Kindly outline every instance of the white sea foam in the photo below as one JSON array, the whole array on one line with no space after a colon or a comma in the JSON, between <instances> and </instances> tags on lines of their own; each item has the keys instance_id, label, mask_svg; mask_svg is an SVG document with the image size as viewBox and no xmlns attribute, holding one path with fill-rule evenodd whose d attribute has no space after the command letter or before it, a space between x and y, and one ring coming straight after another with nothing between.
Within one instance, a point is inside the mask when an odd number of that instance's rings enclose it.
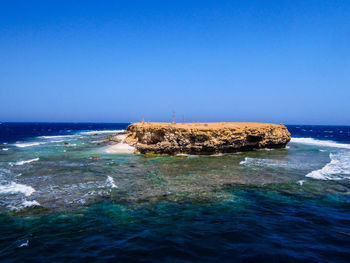
<instances>
[{"instance_id":1,"label":"white sea foam","mask_svg":"<svg viewBox=\"0 0 350 263\"><path fill-rule=\"evenodd\" d=\"M238 164L243 165L245 165L250 164L248 163L252 161L250 160L254 158L245 157L245 159Z\"/></svg>"},{"instance_id":2,"label":"white sea foam","mask_svg":"<svg viewBox=\"0 0 350 263\"><path fill-rule=\"evenodd\" d=\"M278 167L285 166L287 165L282 162L277 160L266 159L254 158L249 157L245 157L245 159L239 163L241 164L239 165L246 165L263 166L276 166Z\"/></svg>"},{"instance_id":3,"label":"white sea foam","mask_svg":"<svg viewBox=\"0 0 350 263\"><path fill-rule=\"evenodd\" d=\"M45 144L45 142L34 142L30 143L16 143L15 146L18 147L22 148L27 147L37 146L43 144Z\"/></svg>"},{"instance_id":4,"label":"white sea foam","mask_svg":"<svg viewBox=\"0 0 350 263\"><path fill-rule=\"evenodd\" d=\"M25 247L29 246L29 240L27 240L27 241L19 245L18 248Z\"/></svg>"},{"instance_id":5,"label":"white sea foam","mask_svg":"<svg viewBox=\"0 0 350 263\"><path fill-rule=\"evenodd\" d=\"M70 138L75 136L77 135L55 135L51 136L39 136L38 138L48 139L61 138Z\"/></svg>"},{"instance_id":6,"label":"white sea foam","mask_svg":"<svg viewBox=\"0 0 350 263\"><path fill-rule=\"evenodd\" d=\"M118 188L118 187L115 183L113 178L111 176L107 176L107 180L106 180L108 184L110 184L112 188Z\"/></svg>"},{"instance_id":7,"label":"white sea foam","mask_svg":"<svg viewBox=\"0 0 350 263\"><path fill-rule=\"evenodd\" d=\"M19 211L25 208L32 207L40 206L40 203L38 201L34 200L30 201L25 200L20 204L15 205L11 204L6 207L13 211Z\"/></svg>"},{"instance_id":8,"label":"white sea foam","mask_svg":"<svg viewBox=\"0 0 350 263\"><path fill-rule=\"evenodd\" d=\"M312 145L323 147L329 147L346 149L350 149L350 144L341 143L333 142L335 141L323 140L319 140L311 138L293 138L292 137L291 142L295 143L299 143L303 144Z\"/></svg>"},{"instance_id":9,"label":"white sea foam","mask_svg":"<svg viewBox=\"0 0 350 263\"><path fill-rule=\"evenodd\" d=\"M315 170L306 175L306 177L310 177L315 179L326 180L341 180L346 178L350 178L350 152L344 151L345 152L331 153L330 156L331 161L328 163L322 168L318 170Z\"/></svg>"},{"instance_id":10,"label":"white sea foam","mask_svg":"<svg viewBox=\"0 0 350 263\"><path fill-rule=\"evenodd\" d=\"M305 180L301 180L297 181L299 184L301 186L304 184Z\"/></svg>"},{"instance_id":11,"label":"white sea foam","mask_svg":"<svg viewBox=\"0 0 350 263\"><path fill-rule=\"evenodd\" d=\"M26 196L30 196L34 191L35 193L35 189L30 186L22 184L18 184L14 182L9 183L11 184L4 185L0 185L0 194L6 194L21 193L25 195Z\"/></svg>"},{"instance_id":12,"label":"white sea foam","mask_svg":"<svg viewBox=\"0 0 350 263\"><path fill-rule=\"evenodd\" d=\"M8 151L10 149L6 148L1 149L4 151Z\"/></svg>"},{"instance_id":13,"label":"white sea foam","mask_svg":"<svg viewBox=\"0 0 350 263\"><path fill-rule=\"evenodd\" d=\"M53 143L64 142L64 140L54 140L50 141L50 143Z\"/></svg>"},{"instance_id":14,"label":"white sea foam","mask_svg":"<svg viewBox=\"0 0 350 263\"><path fill-rule=\"evenodd\" d=\"M40 206L40 203L35 200L31 201L24 200L22 204L23 204L23 207L29 207L36 206Z\"/></svg>"},{"instance_id":15,"label":"white sea foam","mask_svg":"<svg viewBox=\"0 0 350 263\"><path fill-rule=\"evenodd\" d=\"M90 131L80 132L80 134L88 135L99 134L117 133L125 132L125 130L96 130L94 131Z\"/></svg>"},{"instance_id":16,"label":"white sea foam","mask_svg":"<svg viewBox=\"0 0 350 263\"><path fill-rule=\"evenodd\" d=\"M38 159L40 158L36 158L32 159L23 161L19 161L15 163L9 163L11 166L16 165L18 166L33 162L40 160Z\"/></svg>"},{"instance_id":17,"label":"white sea foam","mask_svg":"<svg viewBox=\"0 0 350 263\"><path fill-rule=\"evenodd\" d=\"M94 140L96 141L91 141L91 143L96 144L98 144L104 142L103 140Z\"/></svg>"},{"instance_id":18,"label":"white sea foam","mask_svg":"<svg viewBox=\"0 0 350 263\"><path fill-rule=\"evenodd\" d=\"M196 155L184 154L176 154L176 156L184 157L193 158L198 158L199 156L200 155Z\"/></svg>"},{"instance_id":19,"label":"white sea foam","mask_svg":"<svg viewBox=\"0 0 350 263\"><path fill-rule=\"evenodd\" d=\"M302 164L294 162L292 162L281 160L267 159L257 158L245 157L245 159L239 163L240 165L245 166L254 166L269 167L273 167L292 168L299 168L303 165Z\"/></svg>"}]
</instances>

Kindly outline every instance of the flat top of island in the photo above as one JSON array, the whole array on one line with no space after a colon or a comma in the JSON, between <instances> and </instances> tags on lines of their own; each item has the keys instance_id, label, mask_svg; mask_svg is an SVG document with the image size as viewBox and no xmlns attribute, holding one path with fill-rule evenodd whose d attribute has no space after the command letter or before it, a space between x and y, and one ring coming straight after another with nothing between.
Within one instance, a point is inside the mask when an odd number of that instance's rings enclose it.
<instances>
[{"instance_id":1,"label":"flat top of island","mask_svg":"<svg viewBox=\"0 0 350 263\"><path fill-rule=\"evenodd\" d=\"M281 127L281 124L259 123L255 122L215 122L201 123L197 122L189 123L175 123L155 122L139 122L131 124L133 126L149 128L170 128L170 127L190 129L211 129L234 128L259 128L271 126L277 127L277 126Z\"/></svg>"}]
</instances>

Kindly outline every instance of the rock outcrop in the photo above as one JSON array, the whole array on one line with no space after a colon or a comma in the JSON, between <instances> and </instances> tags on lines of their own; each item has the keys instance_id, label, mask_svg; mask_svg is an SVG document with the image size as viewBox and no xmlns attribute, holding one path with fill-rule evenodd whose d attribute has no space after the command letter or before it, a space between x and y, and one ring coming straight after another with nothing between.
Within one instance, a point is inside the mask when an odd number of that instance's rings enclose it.
<instances>
[{"instance_id":1,"label":"rock outcrop","mask_svg":"<svg viewBox=\"0 0 350 263\"><path fill-rule=\"evenodd\" d=\"M136 152L148 154L176 154L180 153L193 154L204 154L227 153L239 151L245 151L262 148L284 148L291 138L290 134L286 127L282 124L250 123L237 123L233 122L227 123L160 123L140 122L129 125L127 129L125 142L136 148Z\"/></svg>"}]
</instances>

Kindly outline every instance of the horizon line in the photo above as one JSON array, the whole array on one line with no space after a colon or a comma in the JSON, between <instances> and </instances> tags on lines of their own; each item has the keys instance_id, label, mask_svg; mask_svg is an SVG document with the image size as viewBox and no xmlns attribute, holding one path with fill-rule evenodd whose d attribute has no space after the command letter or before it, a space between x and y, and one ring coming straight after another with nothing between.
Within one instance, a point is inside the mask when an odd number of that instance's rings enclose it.
<instances>
[{"instance_id":1,"label":"horizon line","mask_svg":"<svg viewBox=\"0 0 350 263\"><path fill-rule=\"evenodd\" d=\"M36 123L41 124L39 123L46 124L128 124L140 122L141 121L131 122L97 122L89 121L85 122L85 121L80 122L68 121L0 121L0 125L6 123L21 123L25 124ZM350 124L308 124L282 123L278 123L280 124L294 126L300 125L305 126L349 126L350 128ZM194 121L190 122L184 122L187 123L213 123L232 122L241 122L243 121L210 121L206 122L198 121ZM270 123L275 124L278 122L269 122L245 121L243 122L251 123ZM171 123L171 121L144 121L147 122L156 122ZM174 122L177 123L183 123L181 122Z\"/></svg>"}]
</instances>

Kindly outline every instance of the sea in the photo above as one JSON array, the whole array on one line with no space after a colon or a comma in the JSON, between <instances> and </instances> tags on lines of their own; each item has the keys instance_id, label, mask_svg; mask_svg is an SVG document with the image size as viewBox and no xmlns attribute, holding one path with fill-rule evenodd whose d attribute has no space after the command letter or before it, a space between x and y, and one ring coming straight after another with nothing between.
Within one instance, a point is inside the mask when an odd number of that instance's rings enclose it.
<instances>
[{"instance_id":1,"label":"sea","mask_svg":"<svg viewBox=\"0 0 350 263\"><path fill-rule=\"evenodd\" d=\"M105 137L124 131L129 123L0 123L0 262L331 262L350 262L350 126L330 126L286 125L293 137L285 149L268 149L207 156L184 155L170 156L152 156L136 154L112 154L105 151L108 144Z\"/></svg>"}]
</instances>

